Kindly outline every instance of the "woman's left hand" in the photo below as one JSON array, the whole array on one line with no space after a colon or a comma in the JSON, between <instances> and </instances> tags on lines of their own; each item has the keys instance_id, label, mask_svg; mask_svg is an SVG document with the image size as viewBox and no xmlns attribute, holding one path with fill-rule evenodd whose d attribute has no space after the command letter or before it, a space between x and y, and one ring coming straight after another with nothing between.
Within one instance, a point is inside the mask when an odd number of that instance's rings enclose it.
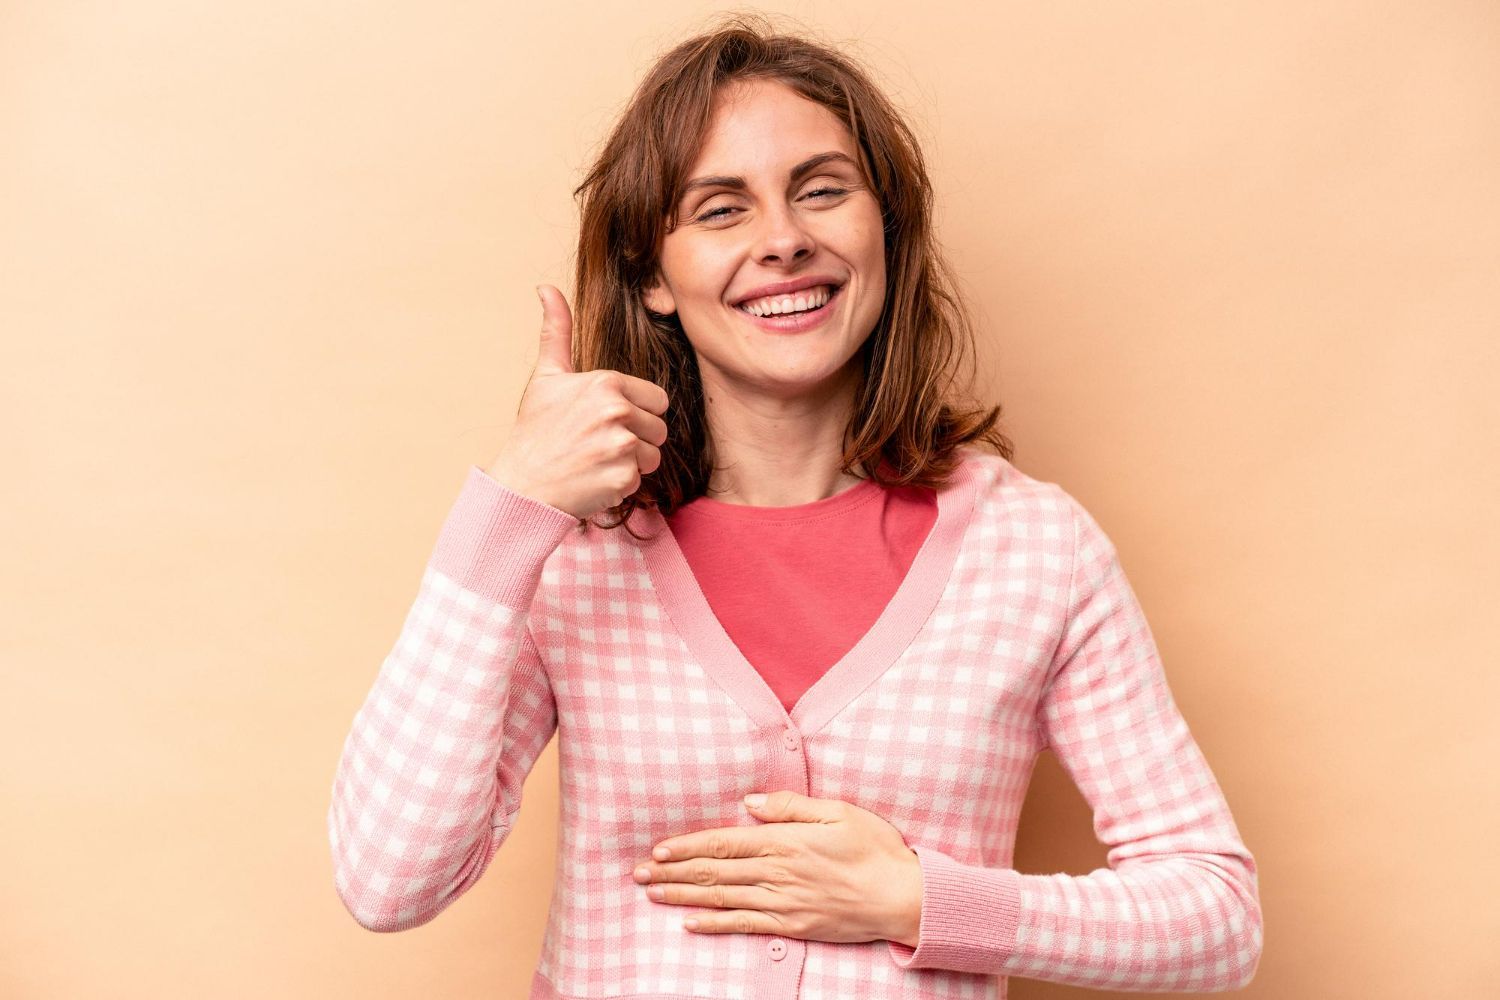
<instances>
[{"instance_id":1,"label":"woman's left hand","mask_svg":"<svg viewBox=\"0 0 1500 1000\"><path fill-rule=\"evenodd\" d=\"M830 942L899 941L915 946L920 920L922 881L919 859L896 828L872 812L842 800L813 798L786 789L768 793L762 806L749 811L766 824L708 829L663 840L632 875L652 899L670 904L715 908L694 913L697 933L763 933Z\"/></svg>"}]
</instances>

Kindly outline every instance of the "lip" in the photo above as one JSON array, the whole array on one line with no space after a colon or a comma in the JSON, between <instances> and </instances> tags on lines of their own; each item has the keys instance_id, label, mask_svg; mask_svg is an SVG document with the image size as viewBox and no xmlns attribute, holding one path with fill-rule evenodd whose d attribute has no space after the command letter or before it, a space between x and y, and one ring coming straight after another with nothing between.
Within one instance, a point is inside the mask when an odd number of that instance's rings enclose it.
<instances>
[{"instance_id":1,"label":"lip","mask_svg":"<svg viewBox=\"0 0 1500 1000\"><path fill-rule=\"evenodd\" d=\"M764 331L775 333L798 333L818 327L828 320L841 300L845 285L841 284L834 288L827 302L816 310L784 315L777 315L758 317L737 306L730 306L735 312ZM831 283L824 280L817 283L825 284Z\"/></svg>"},{"instance_id":2,"label":"lip","mask_svg":"<svg viewBox=\"0 0 1500 1000\"><path fill-rule=\"evenodd\" d=\"M731 305L737 308L745 302L753 299L776 295L782 295L821 285L842 286L845 282L830 275L818 274L760 286L732 300Z\"/></svg>"}]
</instances>

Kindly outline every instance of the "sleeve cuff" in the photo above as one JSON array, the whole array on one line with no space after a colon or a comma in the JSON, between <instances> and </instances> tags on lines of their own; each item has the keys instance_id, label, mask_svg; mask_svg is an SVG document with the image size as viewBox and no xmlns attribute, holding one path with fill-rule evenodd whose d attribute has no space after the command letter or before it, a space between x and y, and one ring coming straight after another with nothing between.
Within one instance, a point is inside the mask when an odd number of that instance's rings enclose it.
<instances>
[{"instance_id":1,"label":"sleeve cuff","mask_svg":"<svg viewBox=\"0 0 1500 1000\"><path fill-rule=\"evenodd\" d=\"M887 941L892 962L900 968L926 968L988 974L1005 974L1002 969L1014 950L1019 919L1021 875L1013 869L963 865L943 852L916 844L911 847L918 855L923 877L919 932L917 948L895 941Z\"/></svg>"},{"instance_id":2,"label":"sleeve cuff","mask_svg":"<svg viewBox=\"0 0 1500 1000\"><path fill-rule=\"evenodd\" d=\"M470 589L514 609L526 611L534 595L545 561L569 533L583 524L576 516L503 486L477 465L471 465L461 490L442 526L430 560L432 566Z\"/></svg>"}]
</instances>

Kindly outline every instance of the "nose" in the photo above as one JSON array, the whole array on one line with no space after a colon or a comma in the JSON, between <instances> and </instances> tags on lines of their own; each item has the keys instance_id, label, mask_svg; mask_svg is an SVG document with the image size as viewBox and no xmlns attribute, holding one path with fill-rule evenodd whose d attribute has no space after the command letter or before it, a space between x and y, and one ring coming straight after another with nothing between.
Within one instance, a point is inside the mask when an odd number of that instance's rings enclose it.
<instances>
[{"instance_id":1,"label":"nose","mask_svg":"<svg viewBox=\"0 0 1500 1000\"><path fill-rule=\"evenodd\" d=\"M785 263L800 260L812 254L815 247L815 241L803 226L790 206L784 206L761 214L760 231L756 234L755 258L764 263Z\"/></svg>"}]
</instances>

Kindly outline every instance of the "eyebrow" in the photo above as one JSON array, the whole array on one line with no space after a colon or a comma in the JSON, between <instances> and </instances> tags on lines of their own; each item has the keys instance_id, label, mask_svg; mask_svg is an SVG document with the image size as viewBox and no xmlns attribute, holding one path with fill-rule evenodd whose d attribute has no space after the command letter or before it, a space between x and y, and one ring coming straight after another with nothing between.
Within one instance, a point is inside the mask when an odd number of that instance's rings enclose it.
<instances>
[{"instance_id":1,"label":"eyebrow","mask_svg":"<svg viewBox=\"0 0 1500 1000\"><path fill-rule=\"evenodd\" d=\"M844 152L830 151L813 155L792 168L789 173L790 181L794 183L818 167L830 162L840 161L858 169L858 164ZM731 175L714 175L695 178L684 185L679 203L695 190L706 187L723 187L743 191L748 187L744 177Z\"/></svg>"}]
</instances>

